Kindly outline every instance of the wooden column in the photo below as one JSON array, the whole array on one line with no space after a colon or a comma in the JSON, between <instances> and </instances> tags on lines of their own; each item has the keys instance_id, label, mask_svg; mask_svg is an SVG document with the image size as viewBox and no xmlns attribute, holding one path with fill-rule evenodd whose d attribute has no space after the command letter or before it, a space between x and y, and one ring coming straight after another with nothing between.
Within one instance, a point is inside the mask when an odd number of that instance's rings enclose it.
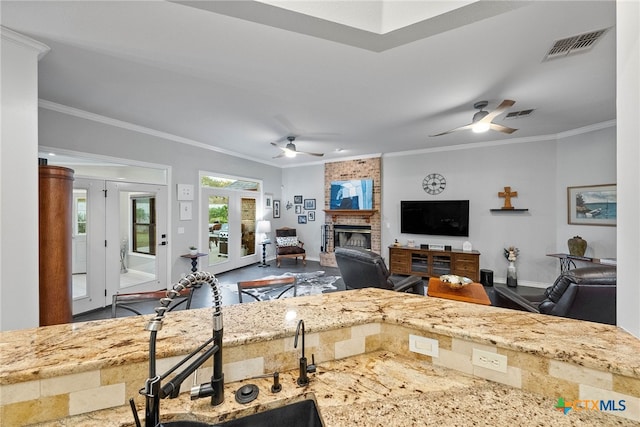
<instances>
[{"instance_id":1,"label":"wooden column","mask_svg":"<svg viewBox=\"0 0 640 427\"><path fill-rule=\"evenodd\" d=\"M39 304L40 326L68 323L72 321L72 210L74 170L57 166L39 165Z\"/></svg>"}]
</instances>

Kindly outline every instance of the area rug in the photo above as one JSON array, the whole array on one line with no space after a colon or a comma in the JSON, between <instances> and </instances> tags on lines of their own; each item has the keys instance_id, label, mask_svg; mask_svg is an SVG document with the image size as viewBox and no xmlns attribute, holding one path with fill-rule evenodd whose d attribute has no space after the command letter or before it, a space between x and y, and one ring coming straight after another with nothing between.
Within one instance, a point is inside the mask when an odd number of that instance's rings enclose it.
<instances>
[{"instance_id":1,"label":"area rug","mask_svg":"<svg viewBox=\"0 0 640 427\"><path fill-rule=\"evenodd\" d=\"M261 279L271 279L295 276L296 280L297 296L314 295L339 290L335 283L342 276L329 276L325 275L325 270L305 273L285 273L281 275L273 275L260 278ZM293 289L289 290L280 297L281 289L256 288L246 292L253 294L260 300L269 300L279 298L284 298L293 297ZM220 286L229 292L237 294L237 284L220 284Z\"/></svg>"}]
</instances>

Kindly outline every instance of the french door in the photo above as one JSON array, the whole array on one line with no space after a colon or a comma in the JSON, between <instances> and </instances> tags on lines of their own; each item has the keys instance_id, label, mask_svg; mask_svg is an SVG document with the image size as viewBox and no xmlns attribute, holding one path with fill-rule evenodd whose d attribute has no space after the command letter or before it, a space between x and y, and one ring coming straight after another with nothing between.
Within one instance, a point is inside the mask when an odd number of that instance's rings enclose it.
<instances>
[{"instance_id":1,"label":"french door","mask_svg":"<svg viewBox=\"0 0 640 427\"><path fill-rule=\"evenodd\" d=\"M73 314L81 313L110 305L113 294L163 289L167 287L167 186L76 178L74 185L72 253Z\"/></svg>"},{"instance_id":2,"label":"french door","mask_svg":"<svg viewBox=\"0 0 640 427\"><path fill-rule=\"evenodd\" d=\"M256 224L258 200L258 194L253 191L242 191L202 187L201 192L201 210L200 214L201 232L200 248L205 249L208 257L201 259L201 263L206 262L206 270L216 274L258 262L256 236Z\"/></svg>"},{"instance_id":3,"label":"french door","mask_svg":"<svg viewBox=\"0 0 640 427\"><path fill-rule=\"evenodd\" d=\"M72 223L72 278L73 300L73 314L85 312L105 306L105 259L106 249L104 244L105 238L105 213L104 180L76 178L74 182L73 196Z\"/></svg>"},{"instance_id":4,"label":"french door","mask_svg":"<svg viewBox=\"0 0 640 427\"><path fill-rule=\"evenodd\" d=\"M166 207L167 203L167 186L159 185L106 181L106 273L106 299L109 304L114 294L158 290L167 288L167 254L168 248Z\"/></svg>"}]
</instances>

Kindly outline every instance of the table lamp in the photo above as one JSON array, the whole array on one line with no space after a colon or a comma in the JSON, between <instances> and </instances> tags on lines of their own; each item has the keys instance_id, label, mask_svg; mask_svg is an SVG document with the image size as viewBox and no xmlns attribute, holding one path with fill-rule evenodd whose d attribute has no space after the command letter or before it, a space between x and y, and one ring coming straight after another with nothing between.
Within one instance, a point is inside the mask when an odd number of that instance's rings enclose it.
<instances>
[{"instance_id":1,"label":"table lamp","mask_svg":"<svg viewBox=\"0 0 640 427\"><path fill-rule=\"evenodd\" d=\"M271 225L270 221L266 220L260 220L262 221L258 221L256 231L259 234L263 234L264 236L262 243L269 243L268 235L271 231Z\"/></svg>"}]
</instances>

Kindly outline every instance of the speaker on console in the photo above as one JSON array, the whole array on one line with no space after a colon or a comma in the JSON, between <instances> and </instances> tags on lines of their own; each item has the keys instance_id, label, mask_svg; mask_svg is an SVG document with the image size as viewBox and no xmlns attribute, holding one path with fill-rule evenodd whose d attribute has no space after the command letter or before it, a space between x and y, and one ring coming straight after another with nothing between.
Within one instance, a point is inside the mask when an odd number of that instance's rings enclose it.
<instances>
[{"instance_id":1,"label":"speaker on console","mask_svg":"<svg viewBox=\"0 0 640 427\"><path fill-rule=\"evenodd\" d=\"M484 286L493 286L493 271L491 270L486 269L482 269L480 270L481 278L481 284Z\"/></svg>"}]
</instances>

